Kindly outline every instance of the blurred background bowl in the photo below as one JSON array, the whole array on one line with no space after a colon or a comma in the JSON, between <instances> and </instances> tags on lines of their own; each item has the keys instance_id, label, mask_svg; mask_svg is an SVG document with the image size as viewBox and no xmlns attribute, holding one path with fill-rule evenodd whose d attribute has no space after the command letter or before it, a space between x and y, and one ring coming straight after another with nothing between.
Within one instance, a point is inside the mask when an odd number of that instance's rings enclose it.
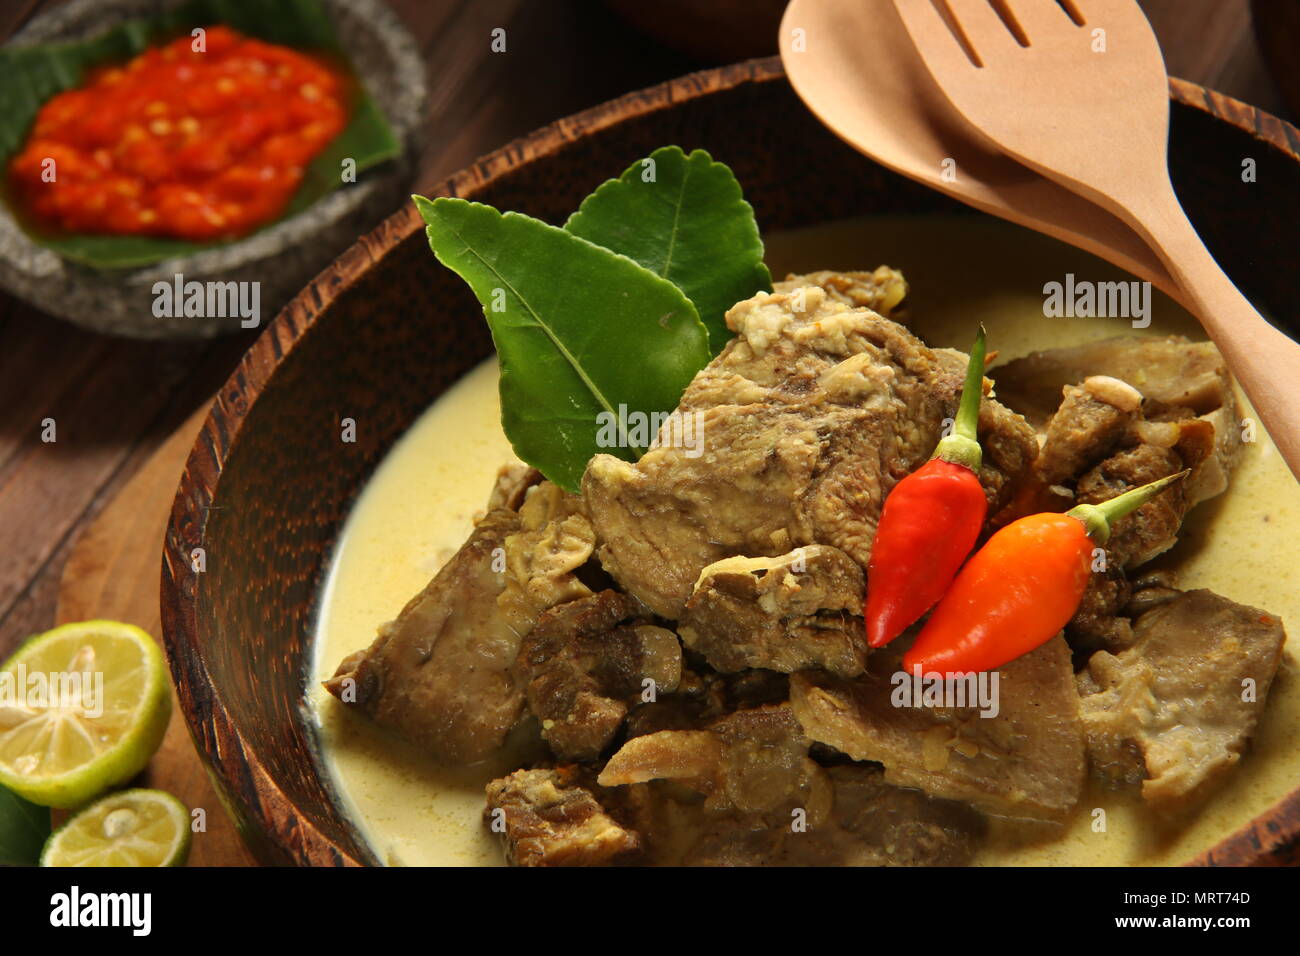
<instances>
[{"instance_id":1,"label":"blurred background bowl","mask_svg":"<svg viewBox=\"0 0 1300 956\"><path fill-rule=\"evenodd\" d=\"M726 63L776 54L778 29L787 0L660 0L648 4L640 0L605 0L606 5L618 13L629 25L669 47L687 54L704 63Z\"/></svg>"},{"instance_id":2,"label":"blurred background bowl","mask_svg":"<svg viewBox=\"0 0 1300 956\"><path fill-rule=\"evenodd\" d=\"M169 259L142 268L101 271L68 261L27 237L7 207L0 205L0 286L45 311L99 332L143 338L180 338L209 336L240 328L240 317L158 317L153 314L153 284L181 272L187 281L258 281L262 316L273 316L304 284L354 241L359 232L399 205L408 189L420 143L426 97L425 66L413 39L382 0L321 0L356 74L384 114L401 147L401 156L359 174L357 182L335 189L299 213L237 241L191 255ZM80 39L100 34L123 22L148 18L181 5L186 0L74 0L38 16L6 44L6 48Z\"/></svg>"}]
</instances>

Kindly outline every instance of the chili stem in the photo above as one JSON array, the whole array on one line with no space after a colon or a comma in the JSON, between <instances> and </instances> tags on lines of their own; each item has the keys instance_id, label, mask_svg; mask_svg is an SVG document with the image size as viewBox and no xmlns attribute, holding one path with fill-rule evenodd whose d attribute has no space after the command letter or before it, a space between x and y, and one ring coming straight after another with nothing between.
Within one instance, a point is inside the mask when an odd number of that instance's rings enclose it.
<instances>
[{"instance_id":1,"label":"chili stem","mask_svg":"<svg viewBox=\"0 0 1300 956\"><path fill-rule=\"evenodd\" d=\"M963 388L952 432L940 441L933 456L965 467L978 474L982 460L982 453L977 437L979 414L982 397L986 346L986 333L982 324L971 350Z\"/></svg>"},{"instance_id":2,"label":"chili stem","mask_svg":"<svg viewBox=\"0 0 1300 956\"><path fill-rule=\"evenodd\" d=\"M1190 472L1190 468L1180 472L1130 490L1100 504L1083 504L1072 509L1066 514L1081 521L1085 526L1088 535L1103 546L1109 538L1111 524L1140 507L1173 484L1184 479Z\"/></svg>"}]
</instances>

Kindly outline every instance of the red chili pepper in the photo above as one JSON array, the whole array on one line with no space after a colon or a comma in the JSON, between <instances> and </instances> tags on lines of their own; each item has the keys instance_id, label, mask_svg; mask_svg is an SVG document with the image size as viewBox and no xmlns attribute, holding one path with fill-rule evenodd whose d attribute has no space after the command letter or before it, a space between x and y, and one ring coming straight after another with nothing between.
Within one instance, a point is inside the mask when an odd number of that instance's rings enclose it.
<instances>
[{"instance_id":1,"label":"red chili pepper","mask_svg":"<svg viewBox=\"0 0 1300 956\"><path fill-rule=\"evenodd\" d=\"M1089 582L1093 550L1108 539L1112 522L1136 509L1189 473L1184 471L1124 493L1100 505L1081 505L1068 512L1029 515L1002 528L966 563L902 660L906 672L940 673L947 677L994 669L1042 645L1058 633L1075 613Z\"/></svg>"},{"instance_id":2,"label":"red chili pepper","mask_svg":"<svg viewBox=\"0 0 1300 956\"><path fill-rule=\"evenodd\" d=\"M986 515L987 501L978 477L982 454L977 438L978 417L983 388L985 333L982 326L971 352L961 398L952 433L940 441L931 460L899 482L887 496L872 547L864 612L869 646L879 647L889 643L939 601L977 540Z\"/></svg>"}]
</instances>

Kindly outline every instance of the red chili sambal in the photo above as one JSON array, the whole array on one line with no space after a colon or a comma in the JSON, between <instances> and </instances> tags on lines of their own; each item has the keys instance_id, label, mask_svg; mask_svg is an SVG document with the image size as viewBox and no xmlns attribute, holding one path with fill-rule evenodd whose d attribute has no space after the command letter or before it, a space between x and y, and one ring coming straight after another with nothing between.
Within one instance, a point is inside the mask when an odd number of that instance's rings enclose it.
<instances>
[{"instance_id":1,"label":"red chili sambal","mask_svg":"<svg viewBox=\"0 0 1300 956\"><path fill-rule=\"evenodd\" d=\"M94 70L81 87L55 95L39 111L25 146L9 163L13 191L39 226L69 233L143 235L203 241L241 236L277 218L297 190L307 164L344 128L348 117L348 78L323 62L295 50L250 38L224 26L207 27L203 51L195 51L191 35L144 51L126 64Z\"/></svg>"}]
</instances>

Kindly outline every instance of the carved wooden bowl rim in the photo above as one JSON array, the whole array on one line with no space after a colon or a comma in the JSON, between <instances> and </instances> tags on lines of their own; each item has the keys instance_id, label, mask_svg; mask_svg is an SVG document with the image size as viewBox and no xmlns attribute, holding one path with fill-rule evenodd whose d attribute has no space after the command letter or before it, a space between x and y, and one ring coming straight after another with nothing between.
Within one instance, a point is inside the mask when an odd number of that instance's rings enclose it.
<instances>
[{"instance_id":1,"label":"carved wooden bowl rim","mask_svg":"<svg viewBox=\"0 0 1300 956\"><path fill-rule=\"evenodd\" d=\"M247 838L268 841L278 856L302 865L358 865L364 862L336 843L301 814L245 740L212 684L201 653L192 574L174 572L185 559L183 527L202 529L217 487L224 461L254 401L305 331L359 276L424 225L413 206L408 203L357 242L307 285L281 312L256 341L216 397L182 474L165 540L162 565L161 610L166 650L184 717L195 740L202 740L201 727L218 743L216 755L199 750L235 816ZM706 70L631 93L553 123L488 154L441 183L429 196L471 196L503 175L586 136L622 122L749 83L781 82L786 78L778 57L769 57ZM1190 862L1194 865L1252 865L1291 862L1300 844L1300 791L1298 787L1273 807ZM1171 99L1217 118L1280 150L1300 166L1300 130L1259 109L1193 83L1170 78ZM198 677L207 685L199 689L189 683ZM251 783L253 795L240 794Z\"/></svg>"}]
</instances>

